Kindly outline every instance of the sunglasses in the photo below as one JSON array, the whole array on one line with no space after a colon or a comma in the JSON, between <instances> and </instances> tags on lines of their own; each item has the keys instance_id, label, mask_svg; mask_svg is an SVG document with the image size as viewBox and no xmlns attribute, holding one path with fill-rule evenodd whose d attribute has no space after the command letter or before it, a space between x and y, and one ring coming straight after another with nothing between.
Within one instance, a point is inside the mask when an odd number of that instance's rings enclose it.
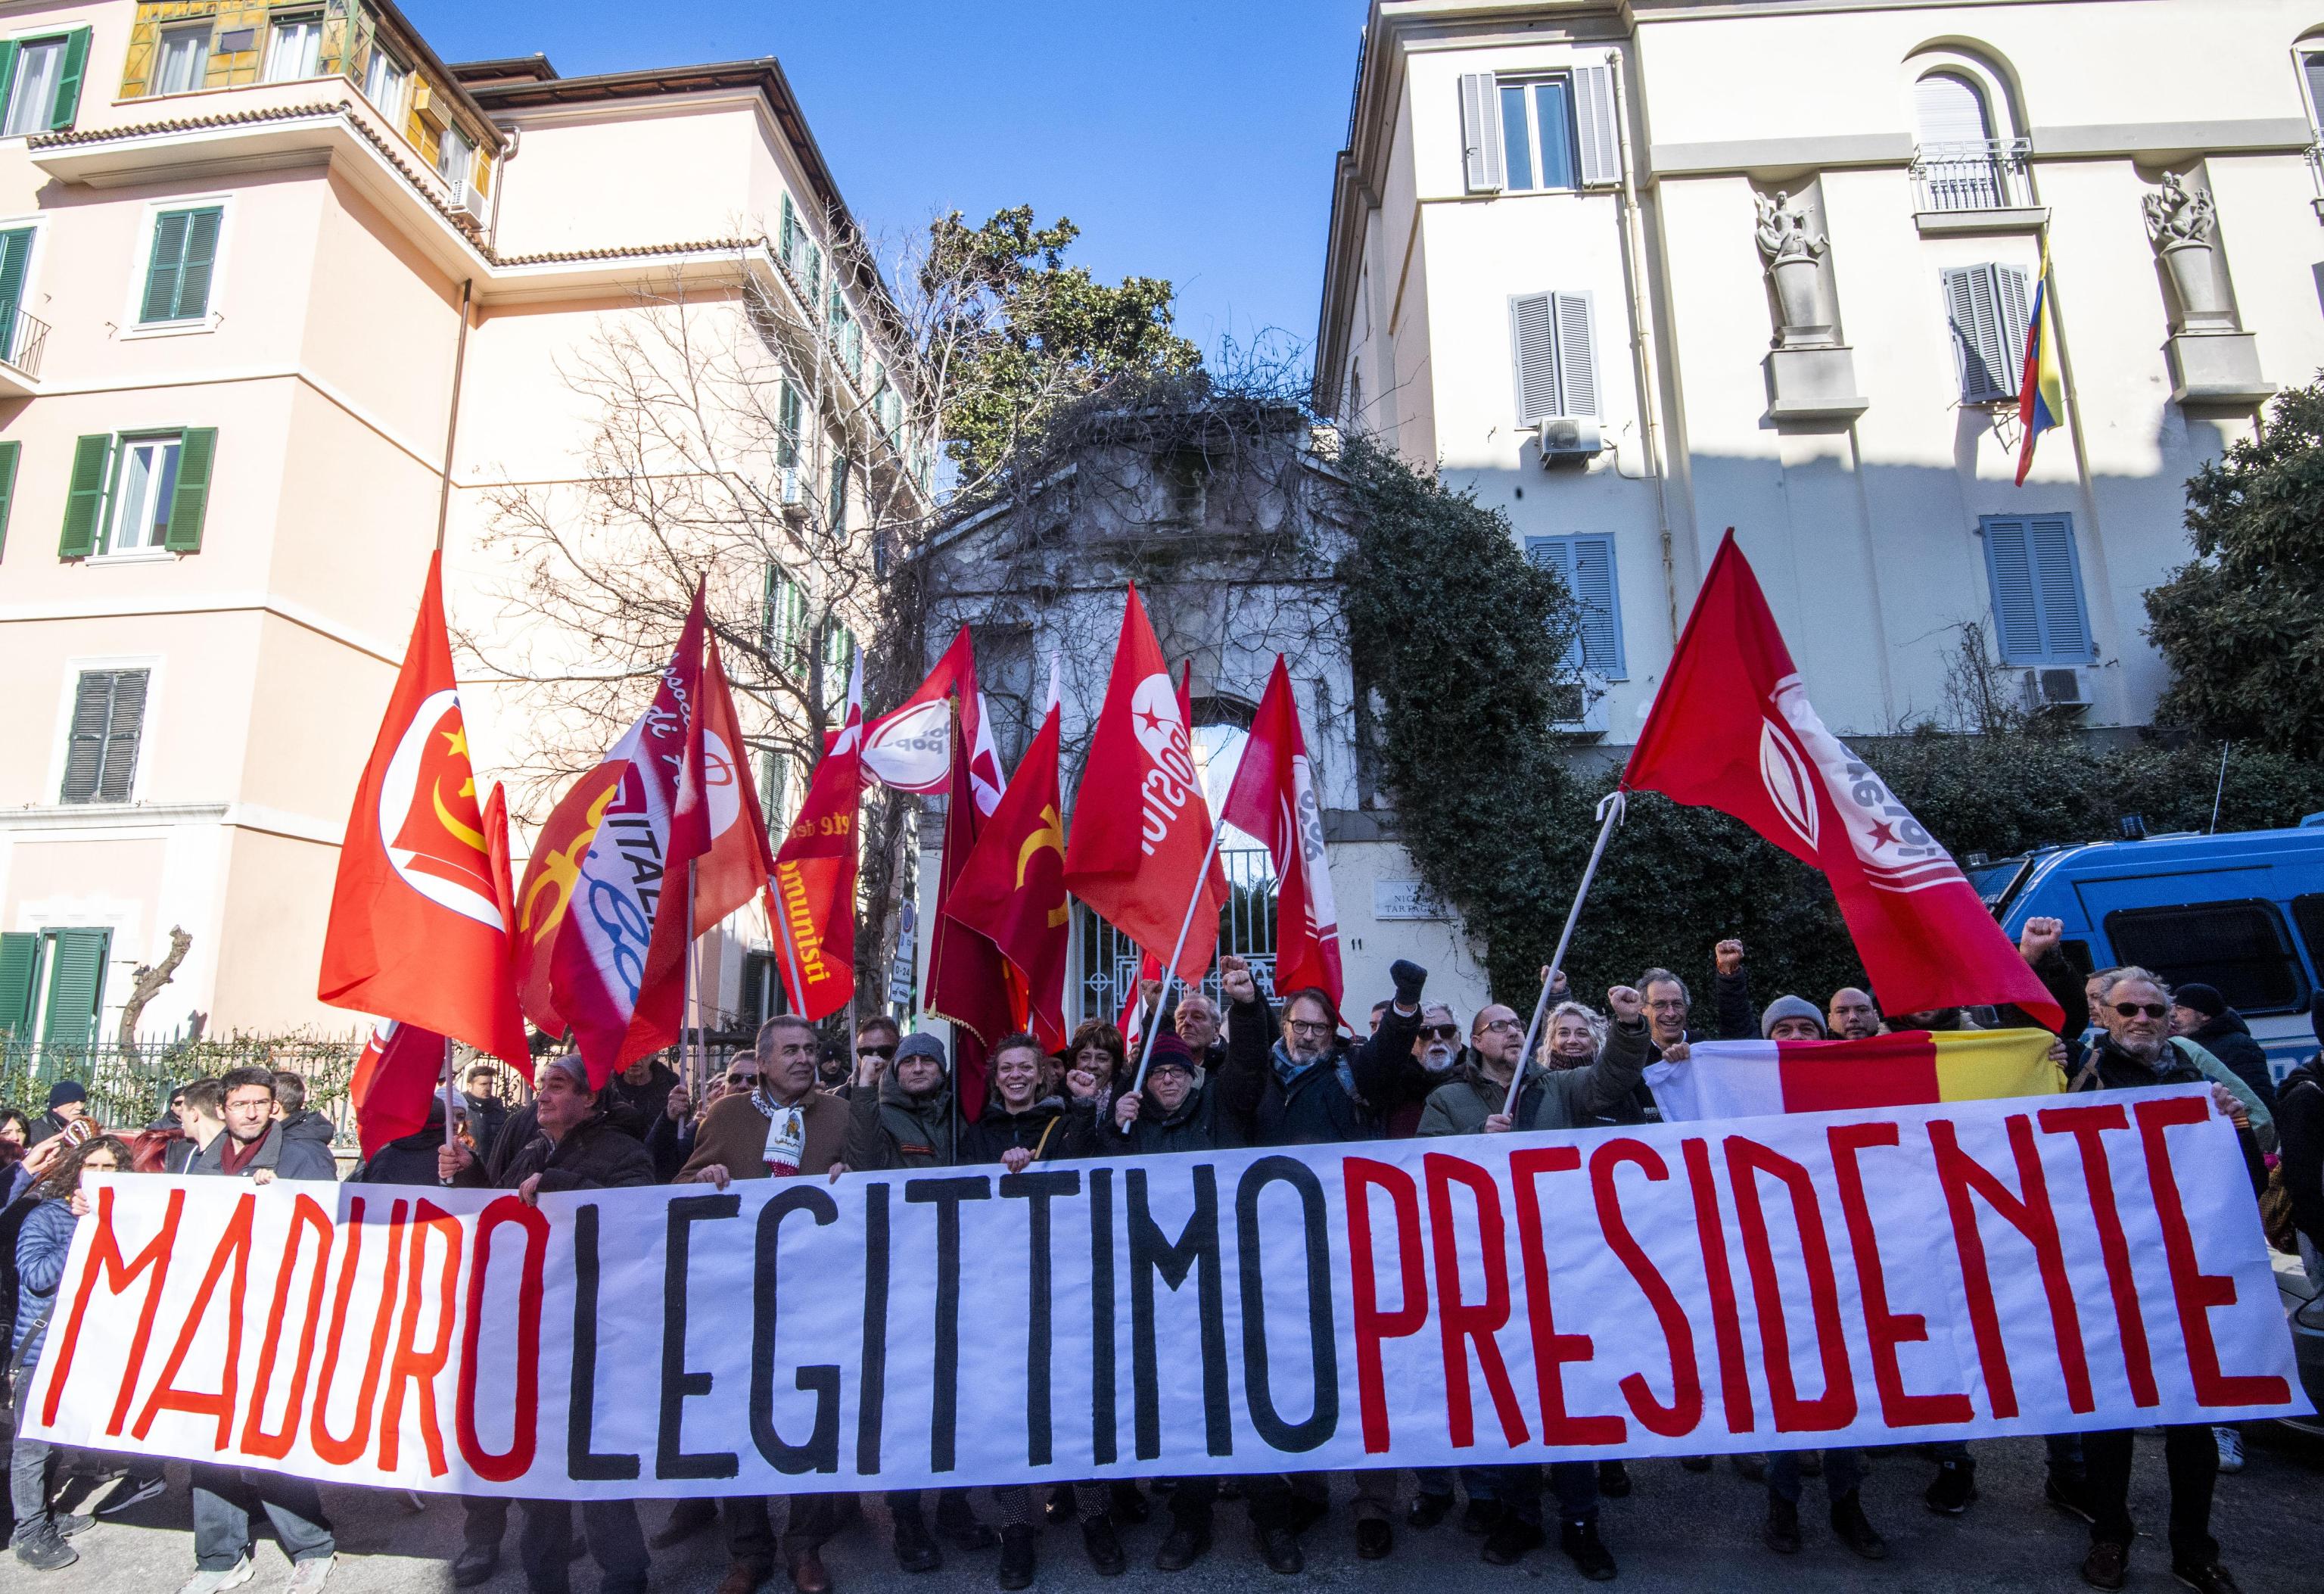
<instances>
[{"instance_id":1,"label":"sunglasses","mask_svg":"<svg viewBox=\"0 0 2324 1594\"><path fill-rule=\"evenodd\" d=\"M1417 1033L1425 1038L1442 1041L1449 1041L1457 1038L1459 1032L1456 1025L1446 1024L1421 1027Z\"/></svg>"},{"instance_id":2,"label":"sunglasses","mask_svg":"<svg viewBox=\"0 0 2324 1594\"><path fill-rule=\"evenodd\" d=\"M2146 1018L2158 1019L2166 1016L2169 1009L2165 1005L2159 1003L2140 1004L2126 1002L2112 1004L2113 1009L2117 1015L2126 1018L2144 1014Z\"/></svg>"},{"instance_id":3,"label":"sunglasses","mask_svg":"<svg viewBox=\"0 0 2324 1594\"><path fill-rule=\"evenodd\" d=\"M737 1073L731 1072L725 1077L725 1083L729 1088L741 1087L748 1088L756 1086L757 1075L748 1073Z\"/></svg>"},{"instance_id":4,"label":"sunglasses","mask_svg":"<svg viewBox=\"0 0 2324 1594\"><path fill-rule=\"evenodd\" d=\"M859 1046L856 1049L858 1056L876 1056L885 1060L893 1060L899 1047L895 1045L872 1045L870 1046Z\"/></svg>"}]
</instances>

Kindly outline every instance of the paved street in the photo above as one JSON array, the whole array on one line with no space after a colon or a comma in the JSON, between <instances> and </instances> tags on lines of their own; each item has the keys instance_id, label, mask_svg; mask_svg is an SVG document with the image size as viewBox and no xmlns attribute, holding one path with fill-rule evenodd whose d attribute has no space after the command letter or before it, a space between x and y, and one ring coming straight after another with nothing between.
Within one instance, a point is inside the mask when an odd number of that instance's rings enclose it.
<instances>
[{"instance_id":1,"label":"paved street","mask_svg":"<svg viewBox=\"0 0 2324 1594\"><path fill-rule=\"evenodd\" d=\"M1808 1547L1796 1560L1781 1563L1757 1542L1765 1495L1723 1461L1706 1478L1661 1460L1634 1466L1635 1495L1606 1505L1605 1536L1622 1563L1620 1588L1640 1590L1877 1589L1923 1594L1997 1589L2077 1589L2086 1528L2040 1503L2043 1449L2036 1442L1979 1444L1981 1498L1962 1519L1939 1519L1919 1503L1930 1466L1905 1453L1878 1457L1865 1488L1868 1513L1891 1543L1891 1559L1877 1566L1854 1560L1831 1541L1813 1480L1803 1511ZM2251 1594L2317 1590L2324 1542L2318 1509L2320 1465L2294 1453L2255 1442L2246 1471L2221 1480L2214 1523L2228 1565ZM348 1489L324 1491L342 1546L333 1594L432 1594L450 1588L447 1562L458 1544L461 1514L455 1501L431 1496L418 1512L401 1496ZM1344 1514L1308 1534L1308 1584L1350 1589L1406 1587L1425 1574L1434 1594L1477 1594L1541 1584L1582 1586L1554 1548L1511 1570L1485 1566L1453 1520L1425 1534L1399 1527L1396 1555L1381 1563L1357 1561ZM171 1492L82 1535L78 1564L42 1579L7 1561L0 1586L57 1594L170 1594L192 1568L183 1467L171 1469ZM941 1574L914 1580L895 1571L881 1509L872 1501L867 1520L832 1543L825 1557L841 1594L927 1594L937 1588L988 1587L996 1555L954 1556ZM1130 1582L1188 1594L1271 1585L1247 1540L1239 1506L1222 1506L1218 1546L1197 1568L1167 1580L1144 1565L1163 1534L1159 1519L1124 1534L1133 1562ZM2131 1590L2176 1589L2160 1534L2164 1513L2160 1441L2143 1436L2134 1506L2144 1530L2135 1554ZM655 1587L668 1594L707 1594L725 1568L715 1534L657 1555ZM1072 1529L1047 1532L1038 1589L1087 1591L1097 1585ZM288 1568L269 1541L251 1594L274 1594ZM491 1594L522 1594L512 1535ZM576 1566L576 1594L594 1594L594 1568ZM662 1524L666 1505L643 1507L649 1533Z\"/></svg>"}]
</instances>

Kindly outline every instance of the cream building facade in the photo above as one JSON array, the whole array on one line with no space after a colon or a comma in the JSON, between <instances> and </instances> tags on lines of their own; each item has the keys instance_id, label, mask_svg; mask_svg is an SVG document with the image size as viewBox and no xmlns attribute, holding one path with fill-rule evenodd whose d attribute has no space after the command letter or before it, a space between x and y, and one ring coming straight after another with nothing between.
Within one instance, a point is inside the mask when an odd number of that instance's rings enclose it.
<instances>
[{"instance_id":1,"label":"cream building facade","mask_svg":"<svg viewBox=\"0 0 2324 1594\"><path fill-rule=\"evenodd\" d=\"M385 0L257 5L232 0L102 0L0 7L0 1032L67 1044L114 1034L132 965L159 962L176 925L192 944L140 1032L165 1036L203 1013L212 1031L351 1033L359 1020L313 1000L323 923L347 808L398 666L440 521L452 624L485 636L513 622L493 601L493 495L507 484L576 482L593 416L558 372L605 328L675 290L743 325L746 294L830 336L775 353L809 396L796 475L850 518L848 413L862 408L878 281L827 266L846 207L774 60L562 78L540 58L448 66ZM481 776L525 733L490 681L464 694ZM741 981L740 937L711 949L718 991Z\"/></svg>"},{"instance_id":2,"label":"cream building facade","mask_svg":"<svg viewBox=\"0 0 2324 1594\"><path fill-rule=\"evenodd\" d=\"M1729 525L1757 569L1821 712L1843 733L1875 734L1949 716L1948 681L1969 640L2031 708L2098 729L2144 724L2165 678L2144 632L2143 593L2191 556L2181 521L2184 479L2251 428L2268 394L2324 366L2324 197L2316 152L2324 6L2283 0L1722 0L1374 1L1335 179L1315 375L1320 406L1505 509L1526 549L1565 572L1588 611L1583 663L1596 685L1573 729L1616 746L1633 741L1711 555ZM2045 248L2068 411L2016 486L2018 364Z\"/></svg>"}]
</instances>

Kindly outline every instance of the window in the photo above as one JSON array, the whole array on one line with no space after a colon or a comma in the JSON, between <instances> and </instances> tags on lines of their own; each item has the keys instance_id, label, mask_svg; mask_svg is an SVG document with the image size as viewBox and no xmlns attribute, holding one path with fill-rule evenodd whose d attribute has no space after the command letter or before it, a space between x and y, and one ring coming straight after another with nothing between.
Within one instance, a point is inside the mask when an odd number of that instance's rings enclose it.
<instances>
[{"instance_id":1,"label":"window","mask_svg":"<svg viewBox=\"0 0 2324 1594\"><path fill-rule=\"evenodd\" d=\"M205 86L212 36L211 25L206 22L198 25L166 29L161 32L154 92L166 95L195 91Z\"/></svg>"},{"instance_id":2,"label":"window","mask_svg":"<svg viewBox=\"0 0 2324 1594\"><path fill-rule=\"evenodd\" d=\"M223 216L221 206L197 209L162 212L156 217L145 288L139 314L140 324L199 321L207 318Z\"/></svg>"},{"instance_id":3,"label":"window","mask_svg":"<svg viewBox=\"0 0 2324 1594\"><path fill-rule=\"evenodd\" d=\"M1608 680L1627 678L1620 621L1614 539L1605 536L1527 537L1525 547L1530 562L1556 571L1563 578L1581 606L1580 658L1565 661Z\"/></svg>"},{"instance_id":4,"label":"window","mask_svg":"<svg viewBox=\"0 0 2324 1594\"><path fill-rule=\"evenodd\" d=\"M827 525L835 533L844 530L848 494L848 458L842 453L833 457L826 508Z\"/></svg>"},{"instance_id":5,"label":"window","mask_svg":"<svg viewBox=\"0 0 2324 1594\"><path fill-rule=\"evenodd\" d=\"M83 672L78 676L70 724L60 801L67 804L129 801L132 794L150 673L143 668Z\"/></svg>"},{"instance_id":6,"label":"window","mask_svg":"<svg viewBox=\"0 0 2324 1594\"><path fill-rule=\"evenodd\" d=\"M123 437L97 434L78 439L69 481L60 557L66 559L156 549L191 554L200 548L217 434L214 428L189 428L175 432Z\"/></svg>"},{"instance_id":7,"label":"window","mask_svg":"<svg viewBox=\"0 0 2324 1594\"><path fill-rule=\"evenodd\" d=\"M13 360L19 353L19 328L16 316L21 307L34 237L34 229L27 227L0 231L0 360Z\"/></svg>"},{"instance_id":8,"label":"window","mask_svg":"<svg viewBox=\"0 0 2324 1594\"><path fill-rule=\"evenodd\" d=\"M1510 300L1515 376L1519 423L1526 426L1553 416L1598 416L1600 410L1594 364L1593 306L1591 294L1550 292L1520 296Z\"/></svg>"},{"instance_id":9,"label":"window","mask_svg":"<svg viewBox=\"0 0 2324 1594\"><path fill-rule=\"evenodd\" d=\"M95 1040L111 931L100 928L70 928L0 935L0 1035L28 1042L37 1037L51 1047L86 1047Z\"/></svg>"},{"instance_id":10,"label":"window","mask_svg":"<svg viewBox=\"0 0 2324 1594\"><path fill-rule=\"evenodd\" d=\"M810 303L821 286L821 252L799 218L789 195L784 194L781 205L779 244L781 262L804 286Z\"/></svg>"},{"instance_id":11,"label":"window","mask_svg":"<svg viewBox=\"0 0 2324 1594\"><path fill-rule=\"evenodd\" d=\"M801 393L796 383L786 377L779 385L778 410L778 465L787 472L795 470L800 460L801 427Z\"/></svg>"},{"instance_id":12,"label":"window","mask_svg":"<svg viewBox=\"0 0 2324 1594\"><path fill-rule=\"evenodd\" d=\"M2324 959L2324 895L2308 894L2294 898L2291 904L2293 918L2301 937L2306 943L2311 962Z\"/></svg>"},{"instance_id":13,"label":"window","mask_svg":"<svg viewBox=\"0 0 2324 1594\"><path fill-rule=\"evenodd\" d=\"M1957 361L1960 402L1970 404L2014 401L2017 396L2030 318L2031 274L2022 268L1997 263L1944 269L1942 278L1950 336Z\"/></svg>"},{"instance_id":14,"label":"window","mask_svg":"<svg viewBox=\"0 0 2324 1594\"><path fill-rule=\"evenodd\" d=\"M277 18L272 24L263 79L270 82L295 80L320 76L323 17L319 13Z\"/></svg>"},{"instance_id":15,"label":"window","mask_svg":"<svg viewBox=\"0 0 2324 1594\"><path fill-rule=\"evenodd\" d=\"M2009 517L1989 516L1979 521L1988 570L1997 648L2004 665L2088 664L2094 654L2070 514Z\"/></svg>"},{"instance_id":16,"label":"window","mask_svg":"<svg viewBox=\"0 0 2324 1594\"><path fill-rule=\"evenodd\" d=\"M447 181L457 186L464 186L469 179L475 146L458 128L447 126L440 135L436 170Z\"/></svg>"},{"instance_id":17,"label":"window","mask_svg":"<svg viewBox=\"0 0 2324 1594\"><path fill-rule=\"evenodd\" d=\"M392 122L401 116L409 70L384 48L374 45L366 67L364 91L367 98Z\"/></svg>"},{"instance_id":18,"label":"window","mask_svg":"<svg viewBox=\"0 0 2324 1594\"><path fill-rule=\"evenodd\" d=\"M75 119L88 55L91 31L84 28L45 38L0 42L0 135L13 136L69 127Z\"/></svg>"},{"instance_id":19,"label":"window","mask_svg":"<svg viewBox=\"0 0 2324 1594\"><path fill-rule=\"evenodd\" d=\"M1471 193L1589 188L1621 181L1620 143L1615 118L1611 71L1606 66L1581 66L1554 77L1503 82L1492 74L1463 75L1459 84L1464 173L1467 189Z\"/></svg>"},{"instance_id":20,"label":"window","mask_svg":"<svg viewBox=\"0 0 2324 1594\"><path fill-rule=\"evenodd\" d=\"M2247 1014L2288 1011L2307 1005L2309 986L2276 908L2267 901L2253 900L2110 912L2104 922L2117 963L2148 968L2173 986L2197 981L2216 987L2229 1005Z\"/></svg>"},{"instance_id":21,"label":"window","mask_svg":"<svg viewBox=\"0 0 2324 1594\"><path fill-rule=\"evenodd\" d=\"M22 445L16 441L0 442L0 551L5 551L5 536Z\"/></svg>"}]
</instances>

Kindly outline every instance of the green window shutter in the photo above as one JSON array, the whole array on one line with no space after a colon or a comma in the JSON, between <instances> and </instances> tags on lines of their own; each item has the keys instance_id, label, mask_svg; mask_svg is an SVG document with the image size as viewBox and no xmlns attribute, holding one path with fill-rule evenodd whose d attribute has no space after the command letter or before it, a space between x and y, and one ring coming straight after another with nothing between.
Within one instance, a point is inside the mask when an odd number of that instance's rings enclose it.
<instances>
[{"instance_id":1,"label":"green window shutter","mask_svg":"<svg viewBox=\"0 0 2324 1594\"><path fill-rule=\"evenodd\" d=\"M12 440L0 443L0 554L5 554L7 524L13 500L13 492L21 450L21 443Z\"/></svg>"},{"instance_id":2,"label":"green window shutter","mask_svg":"<svg viewBox=\"0 0 2324 1594\"><path fill-rule=\"evenodd\" d=\"M178 474L163 545L170 552L193 553L200 549L215 451L217 428L189 428L183 433Z\"/></svg>"},{"instance_id":3,"label":"green window shutter","mask_svg":"<svg viewBox=\"0 0 2324 1594\"><path fill-rule=\"evenodd\" d=\"M9 94L12 89L19 54L19 44L12 40L0 42L0 110L5 110Z\"/></svg>"},{"instance_id":4,"label":"green window shutter","mask_svg":"<svg viewBox=\"0 0 2324 1594\"><path fill-rule=\"evenodd\" d=\"M190 218L188 212L167 213L158 217L149 262L148 279L140 314L142 322L164 321L175 317L186 245L186 235Z\"/></svg>"},{"instance_id":5,"label":"green window shutter","mask_svg":"<svg viewBox=\"0 0 2324 1594\"><path fill-rule=\"evenodd\" d=\"M93 553L104 507L106 471L113 439L107 433L82 437L77 439L60 547L60 558L70 560L88 557Z\"/></svg>"},{"instance_id":6,"label":"green window shutter","mask_svg":"<svg viewBox=\"0 0 2324 1594\"><path fill-rule=\"evenodd\" d=\"M222 209L215 207L189 213L186 244L173 319L193 319L208 315L217 241L222 221Z\"/></svg>"},{"instance_id":7,"label":"green window shutter","mask_svg":"<svg viewBox=\"0 0 2324 1594\"><path fill-rule=\"evenodd\" d=\"M51 130L62 130L71 126L76 116L86 69L91 35L91 29L85 27L73 30L67 37L60 74L52 106L50 124Z\"/></svg>"},{"instance_id":8,"label":"green window shutter","mask_svg":"<svg viewBox=\"0 0 2324 1594\"><path fill-rule=\"evenodd\" d=\"M16 314L20 307L33 236L32 228L20 228L0 233L0 359L12 359L16 352Z\"/></svg>"},{"instance_id":9,"label":"green window shutter","mask_svg":"<svg viewBox=\"0 0 2324 1594\"><path fill-rule=\"evenodd\" d=\"M0 1036L28 1037L32 1027L33 995L37 982L41 936L32 933L0 933Z\"/></svg>"},{"instance_id":10,"label":"green window shutter","mask_svg":"<svg viewBox=\"0 0 2324 1594\"><path fill-rule=\"evenodd\" d=\"M110 931L103 929L68 929L49 932L53 961L42 1029L44 1046L85 1047L94 1040L101 1001Z\"/></svg>"}]
</instances>

